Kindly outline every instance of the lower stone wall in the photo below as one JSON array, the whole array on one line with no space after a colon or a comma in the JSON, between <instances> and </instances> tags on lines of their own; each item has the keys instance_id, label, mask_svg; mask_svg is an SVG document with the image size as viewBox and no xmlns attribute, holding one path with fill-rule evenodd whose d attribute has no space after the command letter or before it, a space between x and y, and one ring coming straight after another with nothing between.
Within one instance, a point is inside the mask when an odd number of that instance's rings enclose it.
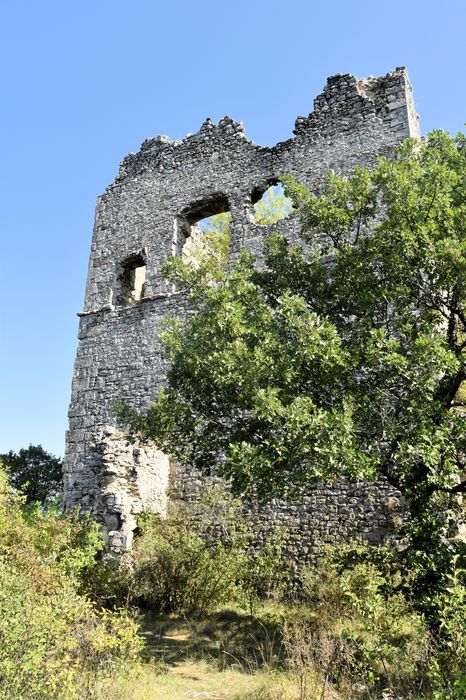
<instances>
[{"instance_id":1,"label":"lower stone wall","mask_svg":"<svg viewBox=\"0 0 466 700\"><path fill-rule=\"evenodd\" d=\"M335 546L359 539L375 544L385 541L406 518L406 511L401 494L392 488L383 477L370 482L341 480L309 488L299 500L287 501L276 498L266 504L243 501L243 512L254 534L254 545L260 546L269 535L278 529L286 531L286 555L297 564L315 565L328 545ZM167 456L150 443L129 443L125 434L111 425L102 427L95 435L92 446L93 466L98 495L93 504L92 513L102 524L103 537L116 555L131 548L138 515L146 509L165 517L170 502L194 505L204 498L208 489L217 486L228 488L223 480L216 476L206 477L194 469L171 464Z\"/></svg>"},{"instance_id":2,"label":"lower stone wall","mask_svg":"<svg viewBox=\"0 0 466 700\"><path fill-rule=\"evenodd\" d=\"M339 480L326 485L320 484L308 489L300 499L288 502L281 499L274 499L266 505L250 502L244 502L244 512L255 534L256 544L260 545L266 537L280 527L287 530L287 556L301 564L317 564L327 546L347 543L359 539L375 544L383 542L392 535L394 529L406 519L406 510L401 494L392 488L382 476L372 482ZM216 477L204 477L198 472L177 466L171 468L170 483L170 499L184 503L195 504L205 493L209 487L226 484Z\"/></svg>"}]
</instances>

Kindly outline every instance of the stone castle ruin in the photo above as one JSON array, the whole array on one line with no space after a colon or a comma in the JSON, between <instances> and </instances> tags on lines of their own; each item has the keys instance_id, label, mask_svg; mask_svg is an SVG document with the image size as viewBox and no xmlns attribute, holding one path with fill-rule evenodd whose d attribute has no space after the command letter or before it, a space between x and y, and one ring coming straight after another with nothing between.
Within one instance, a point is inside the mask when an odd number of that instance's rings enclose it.
<instances>
[{"instance_id":1,"label":"stone castle ruin","mask_svg":"<svg viewBox=\"0 0 466 700\"><path fill-rule=\"evenodd\" d=\"M185 243L200 232L196 224L206 216L231 211L230 260L244 247L260 257L264 238L278 228L292 240L298 236L299 223L295 215L272 225L259 225L254 218L253 204L285 173L315 190L331 167L338 175L350 175L357 165L371 167L379 156L389 156L406 137L419 137L418 119L413 105L411 88L405 69L399 68L383 77L358 80L348 73L329 78L322 94L315 99L313 113L296 119L294 137L271 148L258 146L246 137L242 124L224 116L216 125L208 118L197 133L175 142L162 135L145 141L138 153L126 156L114 182L98 200L83 311L80 315L79 344L74 370L65 459L65 503L68 510L78 506L102 522L104 535L116 552L130 547L137 514L146 508L164 514L168 497L192 501L205 485L204 477L189 468L170 464L168 457L151 444L129 444L112 415L112 401L117 398L140 410L154 400L166 377L167 363L159 337L165 317L187 312L186 294L177 291L164 280L161 269L169 256L182 255ZM304 561L314 561L324 544L341 542L359 535L371 541L381 540L400 511L399 500L388 484L381 480L370 483L339 482L312 488L299 502L287 503L277 500L264 507L251 504L250 513L260 531L284 524L290 532L291 546Z\"/></svg>"}]
</instances>

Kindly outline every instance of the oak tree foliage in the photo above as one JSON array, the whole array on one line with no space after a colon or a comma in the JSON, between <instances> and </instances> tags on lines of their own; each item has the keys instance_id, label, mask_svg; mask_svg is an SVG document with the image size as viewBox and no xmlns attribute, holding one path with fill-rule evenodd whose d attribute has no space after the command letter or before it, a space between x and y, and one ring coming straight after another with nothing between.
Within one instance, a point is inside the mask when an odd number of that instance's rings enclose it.
<instances>
[{"instance_id":1,"label":"oak tree foliage","mask_svg":"<svg viewBox=\"0 0 466 700\"><path fill-rule=\"evenodd\" d=\"M205 260L196 270L175 258L167 265L166 276L188 292L196 314L185 321L170 319L163 337L171 365L166 388L143 416L121 406L116 411L131 431L150 437L165 451L208 472L214 468L231 480L235 490L267 500L276 495L296 495L311 484L339 477L369 478L380 472L405 495L414 523L427 517L433 530L447 537L450 515L459 508L458 495L466 491L464 457L466 450L465 412L466 348L466 138L461 134L454 138L436 130L424 142L408 140L392 160L381 159L373 171L358 168L348 180L329 173L319 193L312 193L289 177L280 178L300 217L302 244L292 245L277 232L265 242L265 267L257 269L254 257L244 252L229 272Z\"/></svg>"}]
</instances>

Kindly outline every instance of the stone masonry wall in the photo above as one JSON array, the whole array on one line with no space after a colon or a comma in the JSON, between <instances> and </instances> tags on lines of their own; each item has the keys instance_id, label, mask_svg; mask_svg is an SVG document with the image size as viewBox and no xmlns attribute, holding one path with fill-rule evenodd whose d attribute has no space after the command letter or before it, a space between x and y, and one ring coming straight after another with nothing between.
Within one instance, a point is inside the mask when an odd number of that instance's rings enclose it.
<instances>
[{"instance_id":1,"label":"stone masonry wall","mask_svg":"<svg viewBox=\"0 0 466 700\"><path fill-rule=\"evenodd\" d=\"M232 213L230 256L233 260L242 247L256 253L260 262L264 238L273 229L280 229L293 240L298 234L298 221L292 216L270 227L254 223L253 204L262 193L283 174L290 174L313 190L319 186L329 168L341 175L350 175L357 164L371 167L379 156L388 155L408 136L419 136L418 122L405 69L399 68L383 77L359 80L348 74L330 77L322 94L315 99L313 113L296 120L293 138L266 149L247 139L242 124L224 116L217 125L207 118L199 132L176 142L162 136L146 140L137 154L129 154L122 162L118 176L98 200L89 265L84 310L80 315L79 344L74 371L65 459L65 504L68 509L78 506L93 513L102 522L104 534L118 551L130 546L136 514L145 508L165 512L168 480L185 501L194 498L202 479L188 469L171 469L167 458L152 445L130 446L115 425L111 403L118 398L139 409L148 406L163 385L167 367L160 340L161 327L166 316L189 314L184 294L174 291L160 272L169 255L179 254L193 224L205 216L228 210ZM277 500L263 509L251 504L251 515L262 529L271 528L276 523L289 525L297 553L312 562L325 542L338 542L358 534L375 541L383 537L400 504L385 482L371 484L337 484L313 489L300 503L286 504ZM145 280L140 291L127 295L136 277Z\"/></svg>"}]
</instances>

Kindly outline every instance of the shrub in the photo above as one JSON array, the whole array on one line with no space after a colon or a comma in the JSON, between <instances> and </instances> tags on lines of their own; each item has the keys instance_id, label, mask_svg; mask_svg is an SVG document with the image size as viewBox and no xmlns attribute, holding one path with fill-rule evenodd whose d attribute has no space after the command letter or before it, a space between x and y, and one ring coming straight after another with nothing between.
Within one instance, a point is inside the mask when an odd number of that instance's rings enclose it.
<instances>
[{"instance_id":1,"label":"shrub","mask_svg":"<svg viewBox=\"0 0 466 700\"><path fill-rule=\"evenodd\" d=\"M393 586L373 563L357 562L347 568L341 568L330 555L315 571L305 571L303 577L303 589L309 612L307 622L316 638L329 640L325 647L333 649L331 660L322 665L322 671L339 683L358 682L375 689L387 688L405 693L419 687L426 679L429 650L429 631L421 616L415 612L401 593L393 592ZM338 551L336 559L342 555Z\"/></svg>"},{"instance_id":2,"label":"shrub","mask_svg":"<svg viewBox=\"0 0 466 700\"><path fill-rule=\"evenodd\" d=\"M109 673L118 665L134 659L142 644L136 634L136 625L125 612L111 613L107 611L99 612L70 586L63 582L48 594L41 590L37 590L32 576L23 572L19 573L0 561L0 687L4 698L14 700L39 700L53 698L57 700L72 700L81 696L82 684L88 685L97 671Z\"/></svg>"},{"instance_id":3,"label":"shrub","mask_svg":"<svg viewBox=\"0 0 466 700\"><path fill-rule=\"evenodd\" d=\"M254 603L261 599L291 597L294 593L291 574L288 563L284 557L287 533L284 529L275 529L259 547L249 549L240 576L240 584L248 602L251 615L252 615Z\"/></svg>"},{"instance_id":4,"label":"shrub","mask_svg":"<svg viewBox=\"0 0 466 700\"><path fill-rule=\"evenodd\" d=\"M136 656L141 647L136 624L125 611L99 611L80 590L86 587L86 579L93 566L96 553L101 547L96 526L86 519L67 518L56 513L23 508L23 499L12 491L5 474L0 468L0 689L5 700L72 700L89 695L91 685L96 683L96 672L108 673Z\"/></svg>"},{"instance_id":5,"label":"shrub","mask_svg":"<svg viewBox=\"0 0 466 700\"><path fill-rule=\"evenodd\" d=\"M436 654L430 669L430 676L435 688L434 697L438 700L463 700L466 696L466 570L458 567L448 578L447 585L442 593L435 598L439 627L436 646Z\"/></svg>"},{"instance_id":6,"label":"shrub","mask_svg":"<svg viewBox=\"0 0 466 700\"><path fill-rule=\"evenodd\" d=\"M167 521L163 521L154 516L146 516L140 525L141 533L135 540L132 556L132 576L131 583L132 597L142 605L156 611L172 612L189 611L204 612L222 603L236 599L238 594L237 582L244 562L244 553L236 547L228 547L219 541L209 542L193 531L191 523L181 513L171 515Z\"/></svg>"},{"instance_id":7,"label":"shrub","mask_svg":"<svg viewBox=\"0 0 466 700\"><path fill-rule=\"evenodd\" d=\"M174 612L187 611L205 612L225 603L248 603L252 614L253 603L259 598L269 597L276 589L283 593L287 579L283 556L285 537L284 532L276 531L258 547L254 542L253 533L242 514L240 502L218 486L208 490L202 500L192 507L184 506L172 509L168 518L163 520L152 514L144 514L139 521L139 536L135 538L133 549L126 567L126 583L129 599L154 611ZM121 582L125 577L120 568L113 579Z\"/></svg>"}]
</instances>

